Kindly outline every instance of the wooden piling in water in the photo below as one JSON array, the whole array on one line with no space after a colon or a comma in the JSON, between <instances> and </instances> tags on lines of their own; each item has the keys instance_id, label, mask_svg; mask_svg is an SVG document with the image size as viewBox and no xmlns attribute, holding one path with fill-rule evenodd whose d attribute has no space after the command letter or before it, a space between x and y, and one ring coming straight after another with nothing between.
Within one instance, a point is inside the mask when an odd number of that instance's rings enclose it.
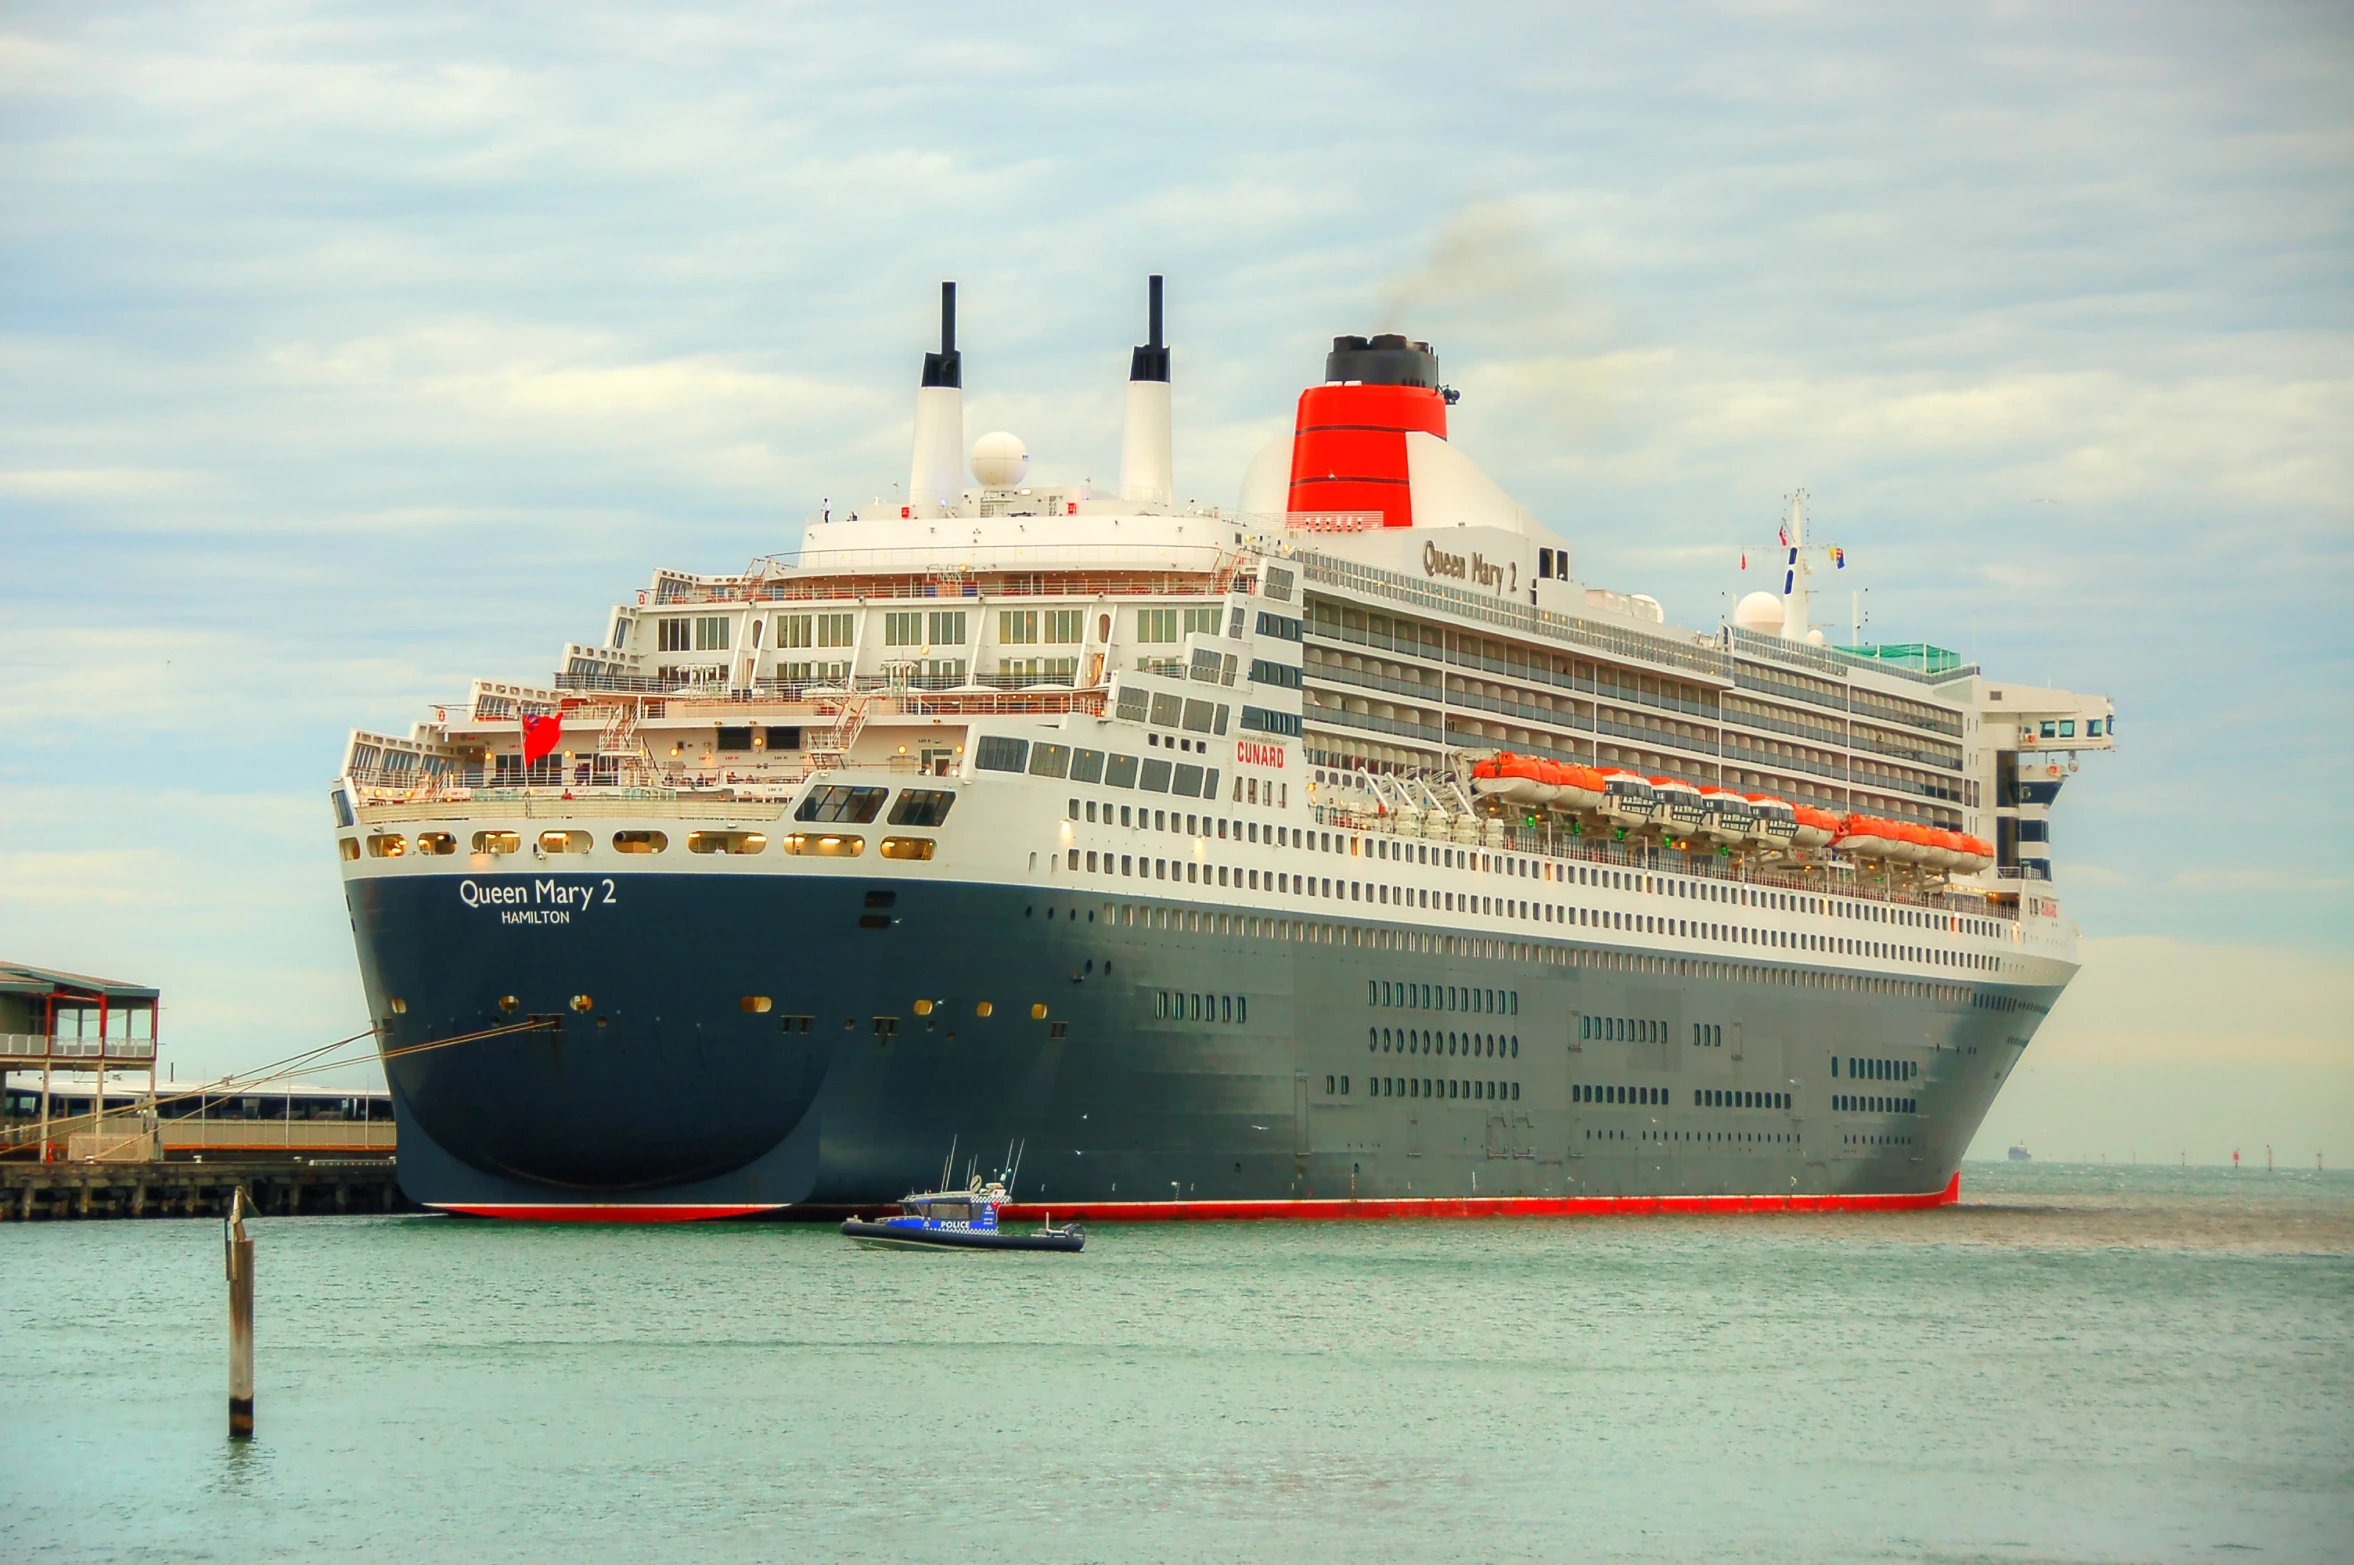
<instances>
[{"instance_id":1,"label":"wooden piling in water","mask_svg":"<svg viewBox=\"0 0 2354 1565\"><path fill-rule=\"evenodd\" d=\"M229 1432L232 1439L251 1439L254 1432L254 1376L253 1353L254 1256L252 1239L247 1235L244 1223L246 1199L241 1186L232 1195L231 1208L224 1225L225 1260L229 1287Z\"/></svg>"}]
</instances>

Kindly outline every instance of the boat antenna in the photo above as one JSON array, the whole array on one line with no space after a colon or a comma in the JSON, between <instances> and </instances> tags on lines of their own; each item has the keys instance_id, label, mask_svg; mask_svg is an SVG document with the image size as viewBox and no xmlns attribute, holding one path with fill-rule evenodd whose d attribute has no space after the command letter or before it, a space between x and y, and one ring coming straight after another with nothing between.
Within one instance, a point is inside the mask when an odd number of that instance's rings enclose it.
<instances>
[{"instance_id":1,"label":"boat antenna","mask_svg":"<svg viewBox=\"0 0 2354 1565\"><path fill-rule=\"evenodd\" d=\"M952 1173L954 1153L956 1149L957 1137L952 1134L952 1141L950 1150L944 1162L939 1188L945 1190Z\"/></svg>"},{"instance_id":2,"label":"boat antenna","mask_svg":"<svg viewBox=\"0 0 2354 1565\"><path fill-rule=\"evenodd\" d=\"M1023 1155L1026 1151L1026 1137L1013 1152L1013 1164L1007 1179L1007 1193L1009 1201L1013 1197Z\"/></svg>"}]
</instances>

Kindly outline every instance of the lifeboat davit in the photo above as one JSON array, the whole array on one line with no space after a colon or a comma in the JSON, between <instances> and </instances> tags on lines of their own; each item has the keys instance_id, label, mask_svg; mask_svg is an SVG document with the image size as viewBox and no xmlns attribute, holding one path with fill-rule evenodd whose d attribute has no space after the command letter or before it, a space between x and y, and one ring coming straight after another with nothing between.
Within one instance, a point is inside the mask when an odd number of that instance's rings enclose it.
<instances>
[{"instance_id":1,"label":"lifeboat davit","mask_svg":"<svg viewBox=\"0 0 2354 1565\"><path fill-rule=\"evenodd\" d=\"M1833 813L1809 806L1793 806L1796 825L1794 841L1798 848L1816 848L1829 845L1836 839L1841 828L1840 818Z\"/></svg>"}]
</instances>

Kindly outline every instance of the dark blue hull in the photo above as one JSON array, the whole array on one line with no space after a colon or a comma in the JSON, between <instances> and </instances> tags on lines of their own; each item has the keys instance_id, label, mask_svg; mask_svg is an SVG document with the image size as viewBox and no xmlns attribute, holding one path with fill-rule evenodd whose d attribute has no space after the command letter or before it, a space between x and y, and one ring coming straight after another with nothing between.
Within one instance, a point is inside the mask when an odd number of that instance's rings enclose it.
<instances>
[{"instance_id":1,"label":"dark blue hull","mask_svg":"<svg viewBox=\"0 0 2354 1565\"><path fill-rule=\"evenodd\" d=\"M383 1021L404 1188L416 1201L446 1208L541 1216L840 1212L890 1202L934 1168L953 1137L992 1164L1012 1142L1027 1143L1021 1196L1059 1209L1091 1203L1941 1192L2002 1080L2057 991L1919 985L1917 993L1838 992L1764 966L1727 978L1541 960L1535 947L1487 944L1479 956L1353 946L1351 923L1321 941L1137 927L1121 915L1152 904L1034 888L784 874L409 875L349 881L350 908L371 1009ZM1514 1013L1422 1016L1435 1057L1388 1059L1367 989L1371 976L1512 992ZM1865 1051L1919 1061L1903 1116L1859 1116L1828 1059ZM1661 1019L1667 1043L1580 1042L1579 1013ZM1780 1095L1775 1110L1701 1108L1721 1088ZM1643 1108L1581 1100L1595 1084L1645 1086ZM1684 1048L1693 1022L1731 1028L1736 1050ZM533 1029L434 1048L437 1041L531 1021Z\"/></svg>"}]
</instances>

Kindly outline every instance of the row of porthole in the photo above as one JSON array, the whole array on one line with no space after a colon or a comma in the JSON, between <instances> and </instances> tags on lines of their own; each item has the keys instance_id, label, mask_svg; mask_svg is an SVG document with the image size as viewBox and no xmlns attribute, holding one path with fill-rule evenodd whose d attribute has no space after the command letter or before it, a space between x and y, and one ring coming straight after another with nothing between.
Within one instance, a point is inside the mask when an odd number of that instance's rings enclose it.
<instances>
[{"instance_id":1,"label":"row of porthole","mask_svg":"<svg viewBox=\"0 0 2354 1565\"><path fill-rule=\"evenodd\" d=\"M745 995L739 999L739 1009L746 1014L766 1014L773 1009L773 997L762 995ZM945 1008L946 1002L925 998L919 998L913 1001L910 1008L918 1017L928 1017ZM980 1018L989 1018L995 1013L993 1001L982 1000L975 1003L973 1015ZM1030 1008L1030 1017L1035 1020L1045 1020L1049 1015L1049 1007L1043 1003L1034 1003Z\"/></svg>"},{"instance_id":2,"label":"row of porthole","mask_svg":"<svg viewBox=\"0 0 2354 1565\"><path fill-rule=\"evenodd\" d=\"M455 835L445 832L422 832L412 840L393 833L371 834L364 842L368 857L399 858L413 852L430 856L453 855L459 850ZM780 850L789 855L859 858L865 850L865 839L858 835L796 832L781 837ZM692 853L744 855L765 852L769 838L761 832L712 830L688 832L684 846ZM536 847L542 855L588 854L595 844L591 832L553 828L538 834ZM612 850L625 854L656 854L668 850L669 836L661 830L626 830L613 833ZM506 857L523 851L524 836L517 831L487 830L472 833L472 853ZM886 859L928 861L934 857L937 840L926 837L885 837L879 852ZM357 860L363 852L359 839L344 838L339 845L344 860Z\"/></svg>"}]
</instances>

